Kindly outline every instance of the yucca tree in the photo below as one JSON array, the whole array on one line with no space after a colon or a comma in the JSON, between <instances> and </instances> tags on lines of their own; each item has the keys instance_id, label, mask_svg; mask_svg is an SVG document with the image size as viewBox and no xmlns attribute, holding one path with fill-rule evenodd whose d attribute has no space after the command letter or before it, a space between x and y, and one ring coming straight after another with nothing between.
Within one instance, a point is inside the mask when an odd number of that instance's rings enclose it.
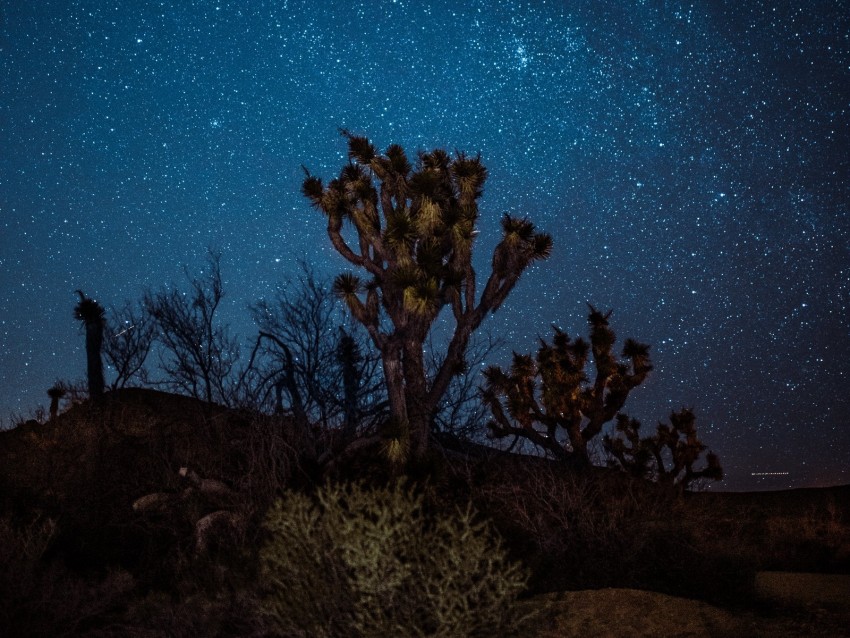
<instances>
[{"instance_id":1,"label":"yucca tree","mask_svg":"<svg viewBox=\"0 0 850 638\"><path fill-rule=\"evenodd\" d=\"M103 340L105 310L97 301L86 297L82 291L76 290L81 300L74 308L74 317L84 325L86 337L87 373L89 396L95 400L103 394L104 386L104 379L101 352Z\"/></svg>"},{"instance_id":2,"label":"yucca tree","mask_svg":"<svg viewBox=\"0 0 850 638\"><path fill-rule=\"evenodd\" d=\"M514 353L512 365L508 373L494 365L485 370L485 387L481 390L494 418L488 423L491 434L497 438L515 436L529 440L558 459L571 460L581 465L589 465L588 443L601 432L604 425L618 416L630 392L644 381L652 369L648 346L630 339L626 340L622 353L624 361L618 361L612 351L617 337L609 325L610 312L605 315L591 306L588 318L590 329L590 344L580 338L573 340L557 327L551 344L542 340L536 357ZM591 382L586 373L591 353L596 378Z\"/></svg>"},{"instance_id":3,"label":"yucca tree","mask_svg":"<svg viewBox=\"0 0 850 638\"><path fill-rule=\"evenodd\" d=\"M633 475L654 478L661 484L682 493L693 482L699 479L722 480L723 472L718 456L709 450L705 457L705 464L700 470L695 467L707 447L699 440L696 430L696 418L692 410L686 408L670 414L669 424L658 422L655 435L643 438L639 435L640 423L636 420L622 416L618 418L615 436L604 436L603 442L606 449L614 459L616 464Z\"/></svg>"},{"instance_id":4,"label":"yucca tree","mask_svg":"<svg viewBox=\"0 0 850 638\"><path fill-rule=\"evenodd\" d=\"M345 435L349 436L353 434L356 429L359 409L359 401L358 390L359 382L358 375L363 357L356 339L340 327L336 351L336 358L342 372L343 406L343 423L342 430Z\"/></svg>"},{"instance_id":5,"label":"yucca tree","mask_svg":"<svg viewBox=\"0 0 850 638\"><path fill-rule=\"evenodd\" d=\"M57 418L59 406L59 401L66 395L67 391L63 384L59 383L56 383L47 390L47 394L51 401L49 409L50 419L51 421Z\"/></svg>"},{"instance_id":6,"label":"yucca tree","mask_svg":"<svg viewBox=\"0 0 850 638\"><path fill-rule=\"evenodd\" d=\"M458 153L453 157L441 149L420 153L414 167L401 146L391 144L383 155L366 138L342 131L348 142L349 161L329 184L307 172L301 192L327 217L327 231L332 245L363 277L349 272L337 276L333 287L356 319L365 327L381 356L390 405L392 438L417 459L427 451L432 417L452 378L464 369L464 355L471 335L487 315L500 307L524 270L535 260L548 258L553 244L549 235L536 232L533 224L526 219L505 215L502 221L503 237L493 252L491 272L479 297L472 255L478 218L478 204L488 172L479 157ZM422 347L438 315L448 305L455 323L442 365L431 377L427 376ZM355 232L343 235L346 224Z\"/></svg>"}]
</instances>

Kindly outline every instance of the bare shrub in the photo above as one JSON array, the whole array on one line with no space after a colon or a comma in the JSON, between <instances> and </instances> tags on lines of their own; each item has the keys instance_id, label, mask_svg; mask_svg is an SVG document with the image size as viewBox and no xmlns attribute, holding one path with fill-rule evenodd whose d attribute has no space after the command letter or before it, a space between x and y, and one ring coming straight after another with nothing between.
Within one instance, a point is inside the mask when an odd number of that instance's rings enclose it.
<instances>
[{"instance_id":1,"label":"bare shrub","mask_svg":"<svg viewBox=\"0 0 850 638\"><path fill-rule=\"evenodd\" d=\"M200 636L246 638L272 635L262 621L250 588L229 591L225 589L217 592L200 591L189 584L186 591L178 595L161 591L152 591L131 603L125 613L113 622L89 634L90 638L195 638Z\"/></svg>"},{"instance_id":2,"label":"bare shrub","mask_svg":"<svg viewBox=\"0 0 850 638\"><path fill-rule=\"evenodd\" d=\"M546 589L615 585L634 585L640 582L652 544L669 512L667 500L660 497L645 485L620 476L611 476L604 480L585 473L570 471L560 466L558 472L549 464L537 464L512 468L509 480L490 480L475 488L474 501L497 521L508 539L520 545L519 550L535 556L536 588Z\"/></svg>"},{"instance_id":3,"label":"bare shrub","mask_svg":"<svg viewBox=\"0 0 850 638\"><path fill-rule=\"evenodd\" d=\"M506 345L506 340L496 336L488 326L472 334L460 370L452 379L434 414L434 427L435 431L465 438L483 438L487 433L487 423L490 417L489 410L480 391L484 367L487 361L493 359ZM441 368L443 359L440 355L438 341L432 333L427 340L426 357L426 367L429 374L435 374Z\"/></svg>"},{"instance_id":4,"label":"bare shrub","mask_svg":"<svg viewBox=\"0 0 850 638\"><path fill-rule=\"evenodd\" d=\"M174 286L155 292L147 291L142 302L143 312L153 319L160 347L160 367L166 378L166 385L174 390L210 403L217 402L229 405L235 380L234 374L239 356L239 341L230 335L227 327L220 324L218 315L224 294L220 264L221 254L209 250L207 260L207 272L196 277L185 271L191 290L187 295Z\"/></svg>"},{"instance_id":5,"label":"bare shrub","mask_svg":"<svg viewBox=\"0 0 850 638\"><path fill-rule=\"evenodd\" d=\"M773 558L765 557L772 568L793 569L817 569L829 571L850 565L850 522L843 520L842 512L832 498L821 507L810 506L803 516L776 515L768 517L765 521L765 545L773 550Z\"/></svg>"},{"instance_id":6,"label":"bare shrub","mask_svg":"<svg viewBox=\"0 0 850 638\"><path fill-rule=\"evenodd\" d=\"M284 281L273 298L260 300L250 308L259 330L257 376L255 382L260 406L272 408L274 413L289 412L326 430L339 425L353 431L360 422L369 422L385 405L380 359L370 350L366 333L356 322L347 328L345 323L351 323L332 291L330 282L318 277L312 268L302 261L299 276ZM344 362L346 349L350 368L348 374Z\"/></svg>"},{"instance_id":7,"label":"bare shrub","mask_svg":"<svg viewBox=\"0 0 850 638\"><path fill-rule=\"evenodd\" d=\"M147 385L150 380L145 366L145 362L154 342L155 336L155 325L152 317L143 304L135 304L126 300L120 308L110 308L107 320L107 332L103 347L103 352L110 367L116 376L110 386L112 390L130 385L137 379L137 385Z\"/></svg>"},{"instance_id":8,"label":"bare shrub","mask_svg":"<svg viewBox=\"0 0 850 638\"><path fill-rule=\"evenodd\" d=\"M490 515L512 549L522 554L533 571L531 589L536 592L607 587L634 587L699 598L721 603L745 600L752 593L753 563L746 554L721 546L741 539L745 531L740 521L730 521L727 527L710 508L696 509L661 486L611 470L597 469L581 473L541 459L526 459L491 472L491 476L473 483L473 500L482 512Z\"/></svg>"},{"instance_id":9,"label":"bare shrub","mask_svg":"<svg viewBox=\"0 0 850 638\"><path fill-rule=\"evenodd\" d=\"M244 470L237 484L239 491L248 495L250 502L264 512L276 497L284 491L294 473L298 470L299 449L294 445L292 433L287 426L289 418L279 416L266 416L258 414L251 419L243 444L245 453L245 463Z\"/></svg>"}]
</instances>

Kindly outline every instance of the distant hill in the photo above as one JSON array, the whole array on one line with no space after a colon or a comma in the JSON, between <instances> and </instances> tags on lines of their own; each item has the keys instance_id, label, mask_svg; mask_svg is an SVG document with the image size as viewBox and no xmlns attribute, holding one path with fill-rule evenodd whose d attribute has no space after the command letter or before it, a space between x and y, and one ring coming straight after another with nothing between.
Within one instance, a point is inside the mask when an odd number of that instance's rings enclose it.
<instances>
[{"instance_id":1,"label":"distant hill","mask_svg":"<svg viewBox=\"0 0 850 638\"><path fill-rule=\"evenodd\" d=\"M109 392L98 402L83 402L45 424L28 423L0 433L0 492L4 510L37 512L62 520L60 544L68 554L91 566L116 563L129 566L142 564L163 548L161 543L151 543L151 534L172 535L172 542L180 542L180 534L191 537L191 518L199 518L207 507L200 498L183 504L194 511L185 519L176 515L173 530L165 520L157 521L161 529L151 532L152 521L132 507L137 499L153 493L178 495L192 485L189 477L213 479L244 496L242 505L253 511L269 503L279 485L291 478L295 456L287 441L289 420L242 413L186 397L152 390L132 388Z\"/></svg>"}]
</instances>

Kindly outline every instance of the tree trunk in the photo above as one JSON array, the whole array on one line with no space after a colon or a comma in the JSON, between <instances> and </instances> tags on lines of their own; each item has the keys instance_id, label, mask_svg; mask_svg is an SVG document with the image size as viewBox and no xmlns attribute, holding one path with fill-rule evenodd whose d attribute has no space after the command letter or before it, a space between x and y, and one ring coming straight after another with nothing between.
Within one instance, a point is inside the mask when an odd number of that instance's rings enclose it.
<instances>
[{"instance_id":1,"label":"tree trunk","mask_svg":"<svg viewBox=\"0 0 850 638\"><path fill-rule=\"evenodd\" d=\"M399 425L409 425L408 418L405 388L400 347L394 343L387 343L381 352L384 375L387 387L391 418Z\"/></svg>"},{"instance_id":2,"label":"tree trunk","mask_svg":"<svg viewBox=\"0 0 850 638\"><path fill-rule=\"evenodd\" d=\"M87 371L89 395L93 400L102 396L105 383L104 380L101 353L103 337L103 326L101 321L89 322L85 323L86 334Z\"/></svg>"},{"instance_id":3,"label":"tree trunk","mask_svg":"<svg viewBox=\"0 0 850 638\"><path fill-rule=\"evenodd\" d=\"M422 351L422 340L410 340L404 344L404 351L403 366L410 433L411 455L412 460L421 460L426 454L428 450L432 411L428 409L427 400L427 385L424 367L424 359Z\"/></svg>"},{"instance_id":4,"label":"tree trunk","mask_svg":"<svg viewBox=\"0 0 850 638\"><path fill-rule=\"evenodd\" d=\"M338 353L338 360L342 368L343 392L343 412L344 418L342 430L345 437L349 438L353 436L357 428L358 412L358 377L357 362L359 355L355 341L352 337L342 332Z\"/></svg>"}]
</instances>

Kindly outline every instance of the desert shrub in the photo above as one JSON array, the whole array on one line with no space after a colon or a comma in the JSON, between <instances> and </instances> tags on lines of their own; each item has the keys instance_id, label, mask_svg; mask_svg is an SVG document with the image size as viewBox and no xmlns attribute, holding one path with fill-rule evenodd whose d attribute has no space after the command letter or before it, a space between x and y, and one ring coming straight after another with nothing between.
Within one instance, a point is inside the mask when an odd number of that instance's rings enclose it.
<instances>
[{"instance_id":1,"label":"desert shrub","mask_svg":"<svg viewBox=\"0 0 850 638\"><path fill-rule=\"evenodd\" d=\"M112 571L98 577L83 579L69 570L58 560L48 560L46 556L54 539L57 524L50 518L40 518L26 522L16 521L5 515L0 520L0 636L69 636L81 633L84 627L98 624L99 620L119 606L134 587L134 581L126 571Z\"/></svg>"},{"instance_id":2,"label":"desert shrub","mask_svg":"<svg viewBox=\"0 0 850 638\"><path fill-rule=\"evenodd\" d=\"M527 557L534 572L531 585L538 591L615 586L635 586L641 583L653 537L660 533L661 522L666 516L662 502L637 483L624 476L613 476L614 483L582 472L557 471L552 468L536 465L528 468L516 467L510 477L498 477L483 482L474 489L474 499L479 508L491 516L514 549Z\"/></svg>"},{"instance_id":3,"label":"desert shrub","mask_svg":"<svg viewBox=\"0 0 850 638\"><path fill-rule=\"evenodd\" d=\"M160 591L152 591L132 601L123 615L109 625L90 634L87 638L193 638L201 636L211 638L236 638L272 636L263 625L252 591L248 588L239 588L234 591L213 593L199 591L188 583L189 591L177 595Z\"/></svg>"},{"instance_id":4,"label":"desert shrub","mask_svg":"<svg viewBox=\"0 0 850 638\"><path fill-rule=\"evenodd\" d=\"M724 598L738 596L750 586L750 565L730 556L720 556L703 548L692 528L706 520L693 521L691 513L679 499L652 483L602 469L591 472L574 471L552 464L533 463L513 465L509 473L501 472L475 484L473 494L475 505L492 519L512 550L522 556L532 570L530 589L535 592L612 587L637 587L721 602Z\"/></svg>"},{"instance_id":5,"label":"desert shrub","mask_svg":"<svg viewBox=\"0 0 850 638\"><path fill-rule=\"evenodd\" d=\"M769 555L764 557L766 568L774 569L832 571L846 571L850 565L850 524L844 521L842 513L832 498L821 507L812 505L805 512L795 516L787 515L776 515L764 517L764 545L771 548Z\"/></svg>"},{"instance_id":6,"label":"desert shrub","mask_svg":"<svg viewBox=\"0 0 850 638\"><path fill-rule=\"evenodd\" d=\"M515 602L527 583L527 574L521 566L510 561L495 532L468 507L450 515L427 514L421 497L400 485L372 490L359 483L321 488L314 498L290 491L270 509L265 524L272 537L260 554L266 594L262 605L279 632L284 636L339 637L427 636L436 637L510 636L519 631L525 620Z\"/></svg>"}]
</instances>

